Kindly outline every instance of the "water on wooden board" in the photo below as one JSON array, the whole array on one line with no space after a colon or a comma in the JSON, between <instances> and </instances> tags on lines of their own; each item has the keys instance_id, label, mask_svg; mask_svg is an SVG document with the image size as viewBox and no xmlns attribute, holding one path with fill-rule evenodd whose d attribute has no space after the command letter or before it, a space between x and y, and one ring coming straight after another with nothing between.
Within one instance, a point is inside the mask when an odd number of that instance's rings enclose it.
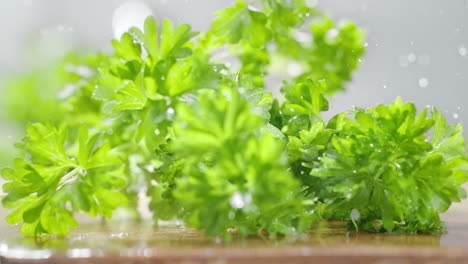
<instances>
[{"instance_id":1,"label":"water on wooden board","mask_svg":"<svg viewBox=\"0 0 468 264\"><path fill-rule=\"evenodd\" d=\"M235 239L229 243L225 243L218 239L207 237L200 231L170 224L158 227L153 226L150 221L134 222L118 222L118 221L103 223L95 222L87 223L76 229L67 238L42 237L38 238L21 236L17 227L12 228L1 225L2 233L0 240L0 256L7 258L27 258L44 259L56 254L70 258L101 257L105 256L144 257L153 256L159 252L186 250L204 250L215 249L252 250L273 248L277 249L324 248L361 248L365 247L378 248L418 248L445 249L449 248L464 249L468 248L468 216L461 206L444 216L448 226L448 232L444 234L400 234L390 233L382 234L363 232L348 231L343 223L339 222L321 223L307 235L295 237L268 239L255 238L245 239Z\"/></svg>"}]
</instances>

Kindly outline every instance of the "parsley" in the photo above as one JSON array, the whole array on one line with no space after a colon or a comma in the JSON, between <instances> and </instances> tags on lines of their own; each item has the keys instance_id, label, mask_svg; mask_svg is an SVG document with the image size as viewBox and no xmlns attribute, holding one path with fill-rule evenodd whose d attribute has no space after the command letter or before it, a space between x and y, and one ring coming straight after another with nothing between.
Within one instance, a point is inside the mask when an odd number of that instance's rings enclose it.
<instances>
[{"instance_id":1,"label":"parsley","mask_svg":"<svg viewBox=\"0 0 468 264\"><path fill-rule=\"evenodd\" d=\"M26 138L17 145L28 153L28 157L16 159L14 169L7 168L2 171L2 177L10 181L2 187L7 194L3 199L3 205L7 208L17 208L6 219L11 225L23 221L21 231L28 235L52 234L59 235L66 235L69 231L69 227L76 227L78 224L73 216L73 212L84 211L94 216L99 214L110 218L115 208L126 204L127 198L122 194L115 191L125 186L126 180L123 173L121 154L111 148L105 138L98 134L90 136L87 128L81 127L78 132L76 141L72 140L66 127L55 128L51 125L36 124L28 126Z\"/></svg>"},{"instance_id":2,"label":"parsley","mask_svg":"<svg viewBox=\"0 0 468 264\"><path fill-rule=\"evenodd\" d=\"M174 194L181 202L186 212L184 216L188 225L203 229L210 235L220 235L227 239L231 236L227 230L234 227L240 236L261 235L265 230L269 235L282 234L288 235L306 232L309 227L311 218L316 217L310 214L312 202L301 195L299 182L287 170L287 161L284 151L284 142L261 130L261 117L251 112L251 105L237 91L230 88L222 88L217 91L208 91L199 95L197 102L192 105L183 104L177 109L179 114L176 126L177 138L174 143L174 149L185 161L182 176L177 182L177 187Z\"/></svg>"},{"instance_id":3,"label":"parsley","mask_svg":"<svg viewBox=\"0 0 468 264\"><path fill-rule=\"evenodd\" d=\"M348 221L351 227L374 231L440 232L444 229L438 214L466 195L460 185L466 181L467 161L461 125L450 127L436 109L429 116L427 108L417 117L414 105L402 103L400 98L392 104L342 113L325 123L320 113L327 110L331 96L345 87L364 52L364 33L353 23L335 24L327 15L307 5L307 1L261 0L251 4L239 0L233 6L217 12L210 29L199 34L185 24L176 26L166 20L159 23L152 17L147 18L143 29L132 28L119 39L113 40L114 54L87 56L72 53L44 74L42 69L11 82L7 89L9 118L24 126L28 123L26 135L17 146L21 153L10 168L3 169L1 175L5 179L3 205L13 211L6 219L11 224L22 223L21 232L30 235L67 235L70 227L78 227L75 213L84 212L92 216L111 217L115 209L122 207L135 211L139 195L143 190L150 199L149 206L156 224L159 220L182 220L189 226L204 230L209 235L229 240L233 237L290 235L303 234L319 219L337 219ZM279 97L270 93L265 80L272 70L290 62L296 63L302 70L294 76L284 77ZM38 111L25 107L32 102L48 105ZM231 65L237 59L239 66Z\"/></svg>"},{"instance_id":4,"label":"parsley","mask_svg":"<svg viewBox=\"0 0 468 264\"><path fill-rule=\"evenodd\" d=\"M465 154L465 143L462 134L462 126L447 126L444 118L436 108L429 117L425 108L418 117L414 105L410 103L404 104L398 98L392 105L380 105L372 109L357 109L352 112L354 119L343 116L338 117L335 124L329 124L330 129L334 129L335 133L319 159L313 156L306 164L312 169L310 175L321 180L320 184L316 184L310 188L318 193L326 204L325 217L356 221L356 225L366 230L384 231L431 232L439 232L445 230L438 215L447 210L452 202L459 201L466 196L461 184L467 181L466 169L468 164ZM431 141L428 136L429 129L433 129L434 134ZM353 210L360 217L353 217ZM323 130L318 133L328 133Z\"/></svg>"}]
</instances>

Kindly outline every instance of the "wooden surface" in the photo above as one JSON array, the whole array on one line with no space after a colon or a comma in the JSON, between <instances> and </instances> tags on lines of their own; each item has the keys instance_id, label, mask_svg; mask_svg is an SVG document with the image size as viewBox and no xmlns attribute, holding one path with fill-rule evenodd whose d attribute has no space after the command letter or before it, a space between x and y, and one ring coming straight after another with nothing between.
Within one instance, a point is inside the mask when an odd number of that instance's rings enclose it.
<instances>
[{"instance_id":1,"label":"wooden surface","mask_svg":"<svg viewBox=\"0 0 468 264\"><path fill-rule=\"evenodd\" d=\"M269 240L254 239L236 240L228 244L204 236L199 231L173 226L154 228L147 222L136 224L129 224L114 222L103 225L99 223L89 223L73 231L71 235L65 239L47 237L38 239L19 235L18 227L0 224L0 264L21 263L93 263L100 264L111 263L115 264L126 263L182 263L186 264L205 263L213 264L236 263L397 263L468 263L468 207L466 202L456 205L443 217L449 229L446 234L434 235L374 234L362 232L348 232L341 223L329 223L311 231L307 236L283 239Z\"/></svg>"}]
</instances>

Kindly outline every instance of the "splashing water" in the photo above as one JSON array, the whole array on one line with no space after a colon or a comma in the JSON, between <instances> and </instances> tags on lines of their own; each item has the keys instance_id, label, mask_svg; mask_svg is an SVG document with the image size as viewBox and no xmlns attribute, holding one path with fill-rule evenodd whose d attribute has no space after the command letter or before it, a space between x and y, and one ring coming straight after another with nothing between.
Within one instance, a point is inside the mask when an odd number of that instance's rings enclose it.
<instances>
[{"instance_id":1,"label":"splashing water","mask_svg":"<svg viewBox=\"0 0 468 264\"><path fill-rule=\"evenodd\" d=\"M248 205L251 202L252 198L250 194L243 194L239 192L234 192L236 193L233 193L230 199L230 204L233 208L237 209L241 209Z\"/></svg>"},{"instance_id":2,"label":"splashing water","mask_svg":"<svg viewBox=\"0 0 468 264\"><path fill-rule=\"evenodd\" d=\"M412 63L416 62L417 58L417 56L413 53L409 53L411 54L408 54L407 58L410 63Z\"/></svg>"},{"instance_id":3,"label":"splashing water","mask_svg":"<svg viewBox=\"0 0 468 264\"><path fill-rule=\"evenodd\" d=\"M464 45L460 45L462 46L459 46L458 51L459 55L463 57L466 57L464 56L468 55L468 51L466 47Z\"/></svg>"},{"instance_id":4,"label":"splashing water","mask_svg":"<svg viewBox=\"0 0 468 264\"><path fill-rule=\"evenodd\" d=\"M418 82L419 86L422 88L424 88L428 86L429 84L429 82L427 78L420 78Z\"/></svg>"}]
</instances>

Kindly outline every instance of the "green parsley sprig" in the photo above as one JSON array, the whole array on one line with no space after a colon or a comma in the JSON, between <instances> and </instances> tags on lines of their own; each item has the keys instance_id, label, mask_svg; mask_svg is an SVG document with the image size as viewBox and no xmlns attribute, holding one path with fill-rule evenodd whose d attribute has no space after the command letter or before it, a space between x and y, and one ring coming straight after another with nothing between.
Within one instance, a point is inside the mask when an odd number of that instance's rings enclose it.
<instances>
[{"instance_id":1,"label":"green parsley sprig","mask_svg":"<svg viewBox=\"0 0 468 264\"><path fill-rule=\"evenodd\" d=\"M114 210L120 207L135 210L139 195L146 192L154 220L182 220L189 226L204 230L209 235L229 240L233 237L291 235L304 234L318 219L336 219L348 221L351 227L373 231L439 232L445 229L438 215L466 195L460 185L467 180L467 161L461 125L450 127L437 109L429 117L426 109L417 117L414 105L402 103L400 99L391 104L339 114L326 123L320 113L327 110L331 96L345 87L364 52L364 33L353 23L336 24L326 15L302 1L262 0L250 3L239 0L232 6L218 12L209 30L201 33L192 32L190 25L175 26L167 20L159 22L153 17L147 18L143 29L132 28L119 39L113 40L114 54L89 56L69 55L46 75L40 70L8 85L8 111L18 123L39 122L28 126L25 138L17 145L21 152L11 168L5 168L0 175L5 179L3 205L13 212L6 218L11 224L22 223L21 232L30 235L67 235L70 227L77 227L76 213L85 212L92 216L111 217ZM280 91L272 93L266 77L275 69L293 62L301 69L293 76L285 76ZM47 104L42 112L24 108L32 102ZM46 98L40 96L46 87L51 95Z\"/></svg>"}]
</instances>

